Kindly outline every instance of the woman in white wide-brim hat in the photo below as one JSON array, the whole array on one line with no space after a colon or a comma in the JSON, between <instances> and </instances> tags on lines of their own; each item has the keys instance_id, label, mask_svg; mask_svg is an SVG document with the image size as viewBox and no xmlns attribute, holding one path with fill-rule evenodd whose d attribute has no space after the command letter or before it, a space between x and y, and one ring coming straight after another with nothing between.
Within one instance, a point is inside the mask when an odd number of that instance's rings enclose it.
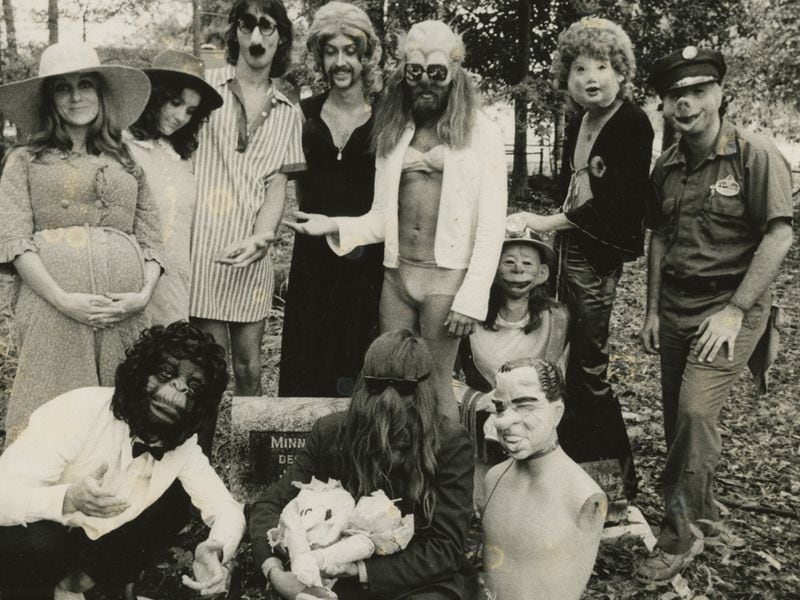
<instances>
[{"instance_id":1,"label":"woman in white wide-brim hat","mask_svg":"<svg viewBox=\"0 0 800 600\"><path fill-rule=\"evenodd\" d=\"M0 110L17 125L20 136L30 136L28 145L13 150L7 157L0 182L0 262L12 263L22 282L16 307L15 330L20 358L6 414L7 444L26 426L30 414L43 403L64 392L83 386L113 386L115 370L141 329L149 324L143 313L161 273L162 244L157 207L151 199L142 169L136 165L122 140L121 131L135 121L147 103L150 81L142 71L122 66L101 65L95 50L85 44L57 43L43 51L37 77L0 86Z\"/></svg>"},{"instance_id":2,"label":"woman in white wide-brim hat","mask_svg":"<svg viewBox=\"0 0 800 600\"><path fill-rule=\"evenodd\" d=\"M145 311L154 323L166 325L176 320L189 318L191 268L189 251L196 198L196 188L191 157L198 146L198 134L211 112L223 104L222 96L203 79L203 62L190 54L172 50L164 50L155 57L151 67L144 70L150 80L152 88L149 101L142 114L125 135L128 146L134 158L144 171L160 212L166 271L158 282L155 292Z\"/></svg>"}]
</instances>

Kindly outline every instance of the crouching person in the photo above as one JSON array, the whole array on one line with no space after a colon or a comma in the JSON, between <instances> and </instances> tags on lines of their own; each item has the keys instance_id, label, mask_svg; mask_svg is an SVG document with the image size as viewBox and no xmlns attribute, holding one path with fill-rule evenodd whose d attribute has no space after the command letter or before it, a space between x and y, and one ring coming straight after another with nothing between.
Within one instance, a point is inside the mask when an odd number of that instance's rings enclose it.
<instances>
[{"instance_id":1,"label":"crouching person","mask_svg":"<svg viewBox=\"0 0 800 600\"><path fill-rule=\"evenodd\" d=\"M253 505L249 527L255 562L259 565L268 583L284 599L308 598L300 581L273 552L266 533L278 525L283 508L299 494L292 482L308 484L314 476L321 481L338 480L355 499L382 490L404 515L414 514L414 533L408 545L399 552L336 565L335 571L330 571L322 553L314 554L323 576L340 578L333 589L341 600L440 600L465 598L469 572L463 555L472 510L473 476L472 450L468 435L460 425L443 416L432 379L433 359L424 341L407 330L386 332L375 340L366 353L364 367L359 375L348 411L322 417L315 424L303 448L286 474L267 491L265 498ZM327 597L323 590L314 589L315 597Z\"/></svg>"},{"instance_id":2,"label":"crouching person","mask_svg":"<svg viewBox=\"0 0 800 600\"><path fill-rule=\"evenodd\" d=\"M486 488L490 493L485 506L483 520L485 538L484 570L491 597L497 600L579 600L592 572L598 549L608 502L600 488L559 446L556 428L564 412L563 396L564 384L561 373L553 363L539 359L520 359L504 364L498 373L494 399L497 415L496 425L499 442L510 456L508 460L491 469L486 476Z\"/></svg>"},{"instance_id":3,"label":"crouching person","mask_svg":"<svg viewBox=\"0 0 800 600\"><path fill-rule=\"evenodd\" d=\"M129 582L135 581L155 551L166 546L188 520L188 499L199 509L202 519L211 528L208 538L197 546L193 562L194 579L186 577L184 583L206 595L224 591L228 579L225 563L233 557L245 528L243 509L232 497L198 445L196 434L215 413L228 379L223 349L197 328L183 321L144 330L116 371L115 387L80 388L60 395L33 412L27 427L0 458L0 591L4 600L18 598L78 599L96 584L106 589L109 598L122 593L135 598Z\"/></svg>"}]
</instances>

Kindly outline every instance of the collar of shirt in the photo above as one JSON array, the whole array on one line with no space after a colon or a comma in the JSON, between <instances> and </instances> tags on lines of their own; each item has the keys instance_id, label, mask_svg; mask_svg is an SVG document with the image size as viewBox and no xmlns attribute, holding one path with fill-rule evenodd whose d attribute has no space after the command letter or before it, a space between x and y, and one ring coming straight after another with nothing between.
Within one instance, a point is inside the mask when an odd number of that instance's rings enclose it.
<instances>
[{"instance_id":1,"label":"collar of shirt","mask_svg":"<svg viewBox=\"0 0 800 600\"><path fill-rule=\"evenodd\" d=\"M719 156L726 156L735 154L737 152L736 133L734 126L726 120L722 119L719 132L710 152L706 158L708 160L712 160ZM668 153L664 163L665 167L680 165L685 165L688 163L682 140L666 151Z\"/></svg>"},{"instance_id":2,"label":"collar of shirt","mask_svg":"<svg viewBox=\"0 0 800 600\"><path fill-rule=\"evenodd\" d=\"M291 106L289 99L277 89L273 81L265 97L264 102L257 115L250 115L252 121L248 124L248 115L246 114L244 98L240 82L235 78L235 66L228 65L225 76L220 88L227 88L235 99L234 107L237 112L237 151L242 153L246 151L251 138L268 118L271 111L279 102Z\"/></svg>"}]
</instances>

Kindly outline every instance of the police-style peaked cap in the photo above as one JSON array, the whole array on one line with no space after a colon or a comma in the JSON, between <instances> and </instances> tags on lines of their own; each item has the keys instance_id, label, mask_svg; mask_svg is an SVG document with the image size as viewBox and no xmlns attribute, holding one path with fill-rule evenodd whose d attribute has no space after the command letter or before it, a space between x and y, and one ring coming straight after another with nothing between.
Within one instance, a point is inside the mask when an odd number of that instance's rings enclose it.
<instances>
[{"instance_id":1,"label":"police-style peaked cap","mask_svg":"<svg viewBox=\"0 0 800 600\"><path fill-rule=\"evenodd\" d=\"M721 82L726 72L726 65L722 54L715 50L698 48L694 46L687 46L682 49L663 57L656 61L648 81L654 87L659 95L663 96L667 91L691 86L712 81Z\"/></svg>"}]
</instances>

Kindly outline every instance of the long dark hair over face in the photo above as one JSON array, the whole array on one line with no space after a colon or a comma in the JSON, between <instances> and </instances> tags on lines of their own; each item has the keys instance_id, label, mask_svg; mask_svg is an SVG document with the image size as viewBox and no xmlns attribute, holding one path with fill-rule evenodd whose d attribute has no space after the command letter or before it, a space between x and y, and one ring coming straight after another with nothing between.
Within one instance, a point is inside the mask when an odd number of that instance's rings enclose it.
<instances>
[{"instance_id":1,"label":"long dark hair over face","mask_svg":"<svg viewBox=\"0 0 800 600\"><path fill-rule=\"evenodd\" d=\"M98 98L98 115L88 127L86 138L87 152L92 155L107 154L114 158L130 171L134 169L135 164L122 141L121 129L108 118L109 112L108 103L106 99L108 92L103 76L93 71L80 76L89 78L93 81ZM42 87L40 114L43 130L31 139L31 148L34 156L38 157L47 150L54 149L67 152L72 150L72 141L67 132L62 119L58 114L55 103L55 87L58 77L49 77L44 80Z\"/></svg>"},{"instance_id":2,"label":"long dark hair over face","mask_svg":"<svg viewBox=\"0 0 800 600\"><path fill-rule=\"evenodd\" d=\"M425 342L407 330L385 332L373 342L367 351L363 369L357 381L344 426L341 431L340 445L343 449L343 472L347 474L342 484L356 497L367 495L381 488L390 498L401 498L407 508L419 507L429 524L437 502L433 489L437 468L436 456L440 441L441 416L435 390L430 376L418 384L414 395L402 396L390 385L381 394L371 394L366 387L364 376L387 377L416 380L432 372L433 361Z\"/></svg>"},{"instance_id":3,"label":"long dark hair over face","mask_svg":"<svg viewBox=\"0 0 800 600\"><path fill-rule=\"evenodd\" d=\"M140 117L129 129L135 138L141 140L154 140L164 137L183 160L189 159L198 146L198 137L199 129L211 113L211 108L199 89L194 88L187 81L179 79L168 81L162 77L148 74L151 80L152 88L151 94L145 109ZM161 108L168 102L182 100L183 89L193 89L201 98L200 103L195 110L189 122L169 136L163 136L158 127Z\"/></svg>"},{"instance_id":4,"label":"long dark hair over face","mask_svg":"<svg viewBox=\"0 0 800 600\"><path fill-rule=\"evenodd\" d=\"M126 359L116 368L115 387L111 405L115 417L126 422L130 427L132 433L147 441L153 441L153 426L149 419L149 399L146 390L149 377L155 374L167 354L178 360L189 359L204 372L205 384L192 395L193 402L189 410L179 422L167 429L159 428L158 436L167 450L177 447L207 424L214 414L228 382L228 376L224 349L216 343L213 338L195 326L182 320L165 327L159 325L143 330L135 345L126 351Z\"/></svg>"},{"instance_id":5,"label":"long dark hair over face","mask_svg":"<svg viewBox=\"0 0 800 600\"><path fill-rule=\"evenodd\" d=\"M548 281L544 283L536 286L529 292L528 304L529 321L523 329L524 333L528 334L538 329L541 325L543 312L560 304L550 297ZM496 319L503 302L503 292L497 284L492 283L490 293L487 316L483 324L484 328L493 331L500 330L496 323Z\"/></svg>"},{"instance_id":6,"label":"long dark hair over face","mask_svg":"<svg viewBox=\"0 0 800 600\"><path fill-rule=\"evenodd\" d=\"M226 50L226 59L229 64L236 65L238 61L240 49L237 36L238 20L247 10L251 6L259 7L267 14L275 20L279 37L279 42L270 68L269 77L280 77L285 74L289 66L293 39L293 29L284 5L281 0L235 0L228 16L228 27L225 33Z\"/></svg>"}]
</instances>

